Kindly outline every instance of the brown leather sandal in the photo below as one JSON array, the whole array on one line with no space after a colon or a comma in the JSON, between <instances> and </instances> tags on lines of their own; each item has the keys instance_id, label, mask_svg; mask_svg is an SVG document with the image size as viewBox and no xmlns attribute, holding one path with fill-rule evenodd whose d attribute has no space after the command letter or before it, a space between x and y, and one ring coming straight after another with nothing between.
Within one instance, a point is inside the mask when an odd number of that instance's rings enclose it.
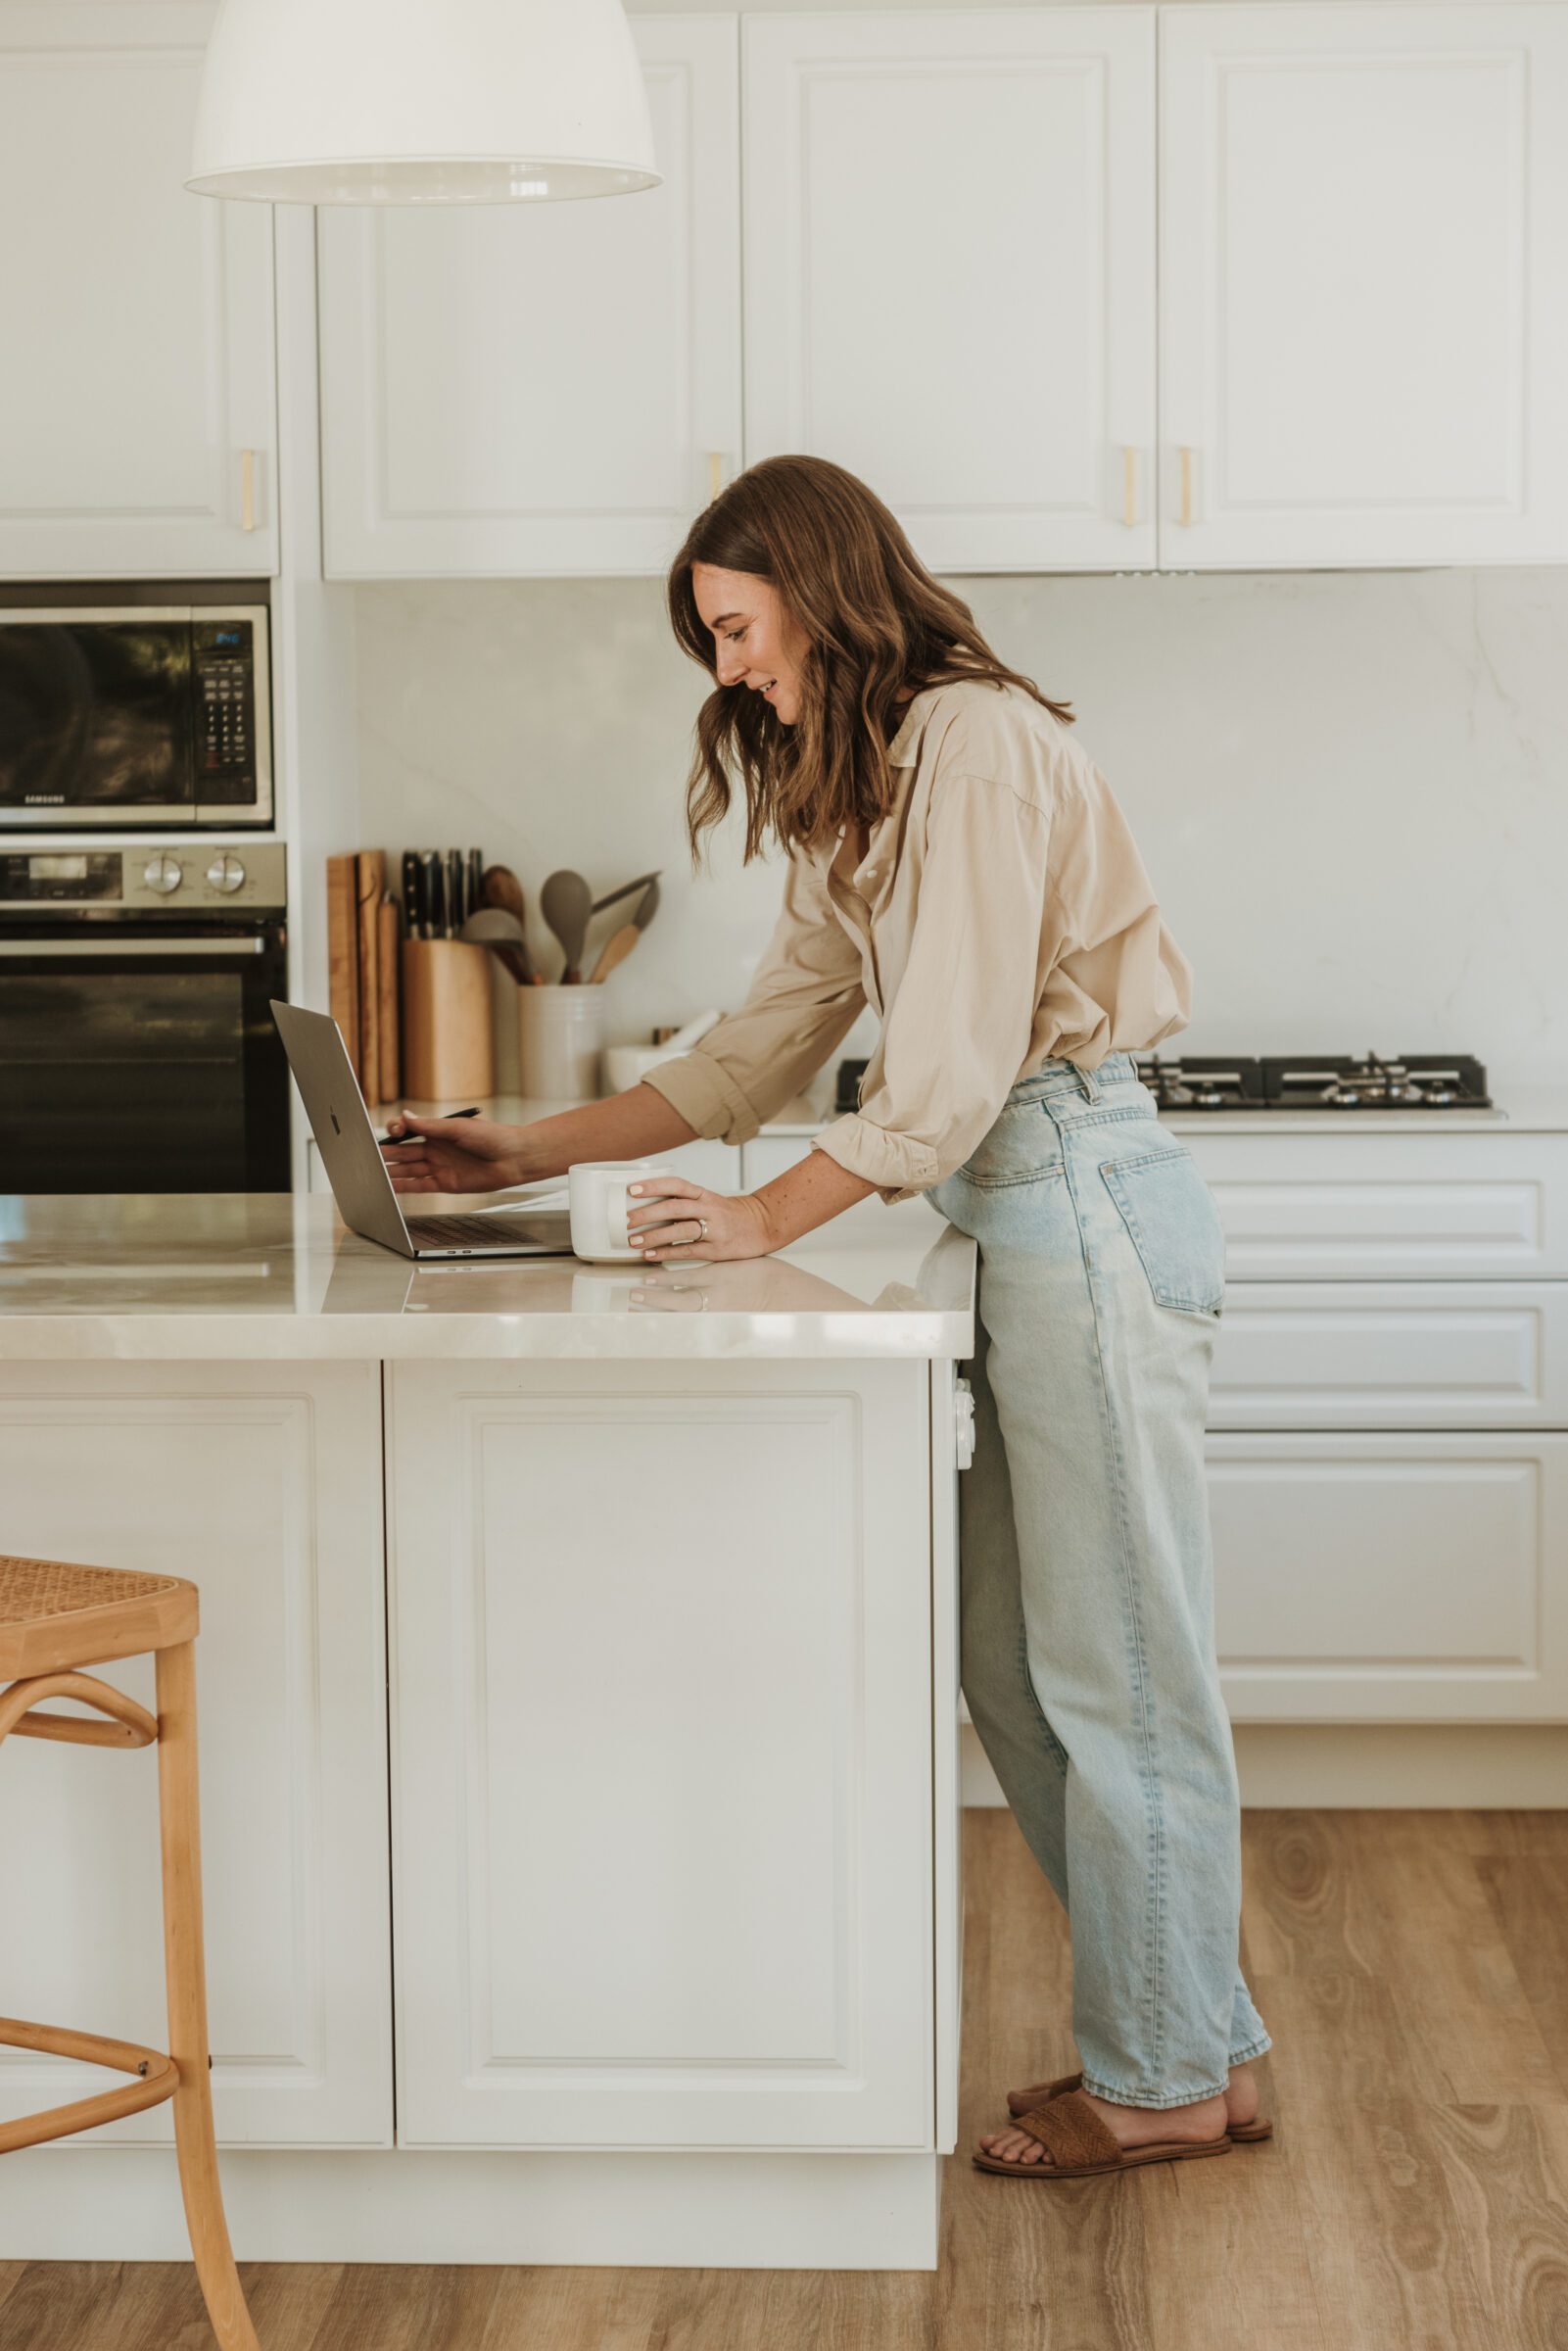
<instances>
[{"instance_id":1,"label":"brown leather sandal","mask_svg":"<svg viewBox=\"0 0 1568 2351\"><path fill-rule=\"evenodd\" d=\"M973 2154L974 2168L1012 2176L1062 2180L1135 2168L1156 2162L1184 2160L1228 2153L1233 2143L1228 2132L1212 2140L1159 2140L1133 2148L1123 2148L1083 2090L1072 2088L1016 2119L1015 2126L1046 2147L1052 2162L1004 2160L981 2150Z\"/></svg>"},{"instance_id":2,"label":"brown leather sandal","mask_svg":"<svg viewBox=\"0 0 1568 2351\"><path fill-rule=\"evenodd\" d=\"M1013 2118L1020 2118L1048 2101L1082 2087L1082 2071L1006 2094L1008 2109ZM1272 2138L1273 2127L1271 2120L1257 2116L1250 2124L1227 2124L1228 2135L1235 2143L1259 2143Z\"/></svg>"}]
</instances>

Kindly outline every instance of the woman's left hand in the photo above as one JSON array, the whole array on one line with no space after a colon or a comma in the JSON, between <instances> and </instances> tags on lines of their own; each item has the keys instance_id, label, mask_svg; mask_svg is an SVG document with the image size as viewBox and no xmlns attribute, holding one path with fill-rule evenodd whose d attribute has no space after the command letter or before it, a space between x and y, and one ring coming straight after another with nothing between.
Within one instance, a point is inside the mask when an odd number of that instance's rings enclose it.
<instances>
[{"instance_id":1,"label":"woman's left hand","mask_svg":"<svg viewBox=\"0 0 1568 2351\"><path fill-rule=\"evenodd\" d=\"M628 1233L635 1246L643 1234L638 1254L645 1264L704 1264L765 1256L776 1247L762 1204L752 1195L723 1195L678 1176L650 1178L645 1191L634 1184L628 1187Z\"/></svg>"}]
</instances>

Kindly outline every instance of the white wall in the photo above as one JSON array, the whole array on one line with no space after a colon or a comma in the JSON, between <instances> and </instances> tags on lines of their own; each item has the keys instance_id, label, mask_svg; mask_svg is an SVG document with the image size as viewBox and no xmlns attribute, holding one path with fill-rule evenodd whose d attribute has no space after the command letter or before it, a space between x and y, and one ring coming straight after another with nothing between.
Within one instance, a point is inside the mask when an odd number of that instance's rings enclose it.
<instances>
[{"instance_id":1,"label":"white wall","mask_svg":"<svg viewBox=\"0 0 1568 2351\"><path fill-rule=\"evenodd\" d=\"M1568 569L1462 572L976 578L953 582L1003 657L1077 707L1080 735L1127 809L1173 932L1197 967L1191 1051L1468 1049L1500 1078L1568 1079ZM779 885L774 869L740 870L733 840L719 846L707 878L692 880L682 839L681 802L692 720L706 681L670 639L659 581L364 584L356 589L363 839L386 846L474 844L516 865L531 900L553 866L577 864L599 889L662 864L665 896L653 930L609 987L612 1035L737 1000L770 927Z\"/></svg>"}]
</instances>

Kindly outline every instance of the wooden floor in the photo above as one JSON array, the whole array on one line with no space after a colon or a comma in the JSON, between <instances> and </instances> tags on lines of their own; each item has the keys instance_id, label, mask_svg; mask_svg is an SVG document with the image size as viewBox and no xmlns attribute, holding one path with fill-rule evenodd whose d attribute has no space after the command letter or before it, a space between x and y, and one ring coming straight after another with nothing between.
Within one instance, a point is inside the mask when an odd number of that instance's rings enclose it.
<instances>
[{"instance_id":1,"label":"wooden floor","mask_svg":"<svg viewBox=\"0 0 1568 2351\"><path fill-rule=\"evenodd\" d=\"M964 2141L945 2182L943 2261L935 2275L358 2267L242 2269L264 2351L1568 2351L1568 1812L1259 1812L1247 1816L1246 1966L1277 2050L1260 2070L1276 2140L1212 2161L1049 2188L974 2172L967 2141L1001 2116L1003 2087L1069 2069L1069 1955L1062 1922L1007 1813L968 1814ZM6 2351L210 2351L191 2274L176 2266L0 2264L0 2342Z\"/></svg>"}]
</instances>

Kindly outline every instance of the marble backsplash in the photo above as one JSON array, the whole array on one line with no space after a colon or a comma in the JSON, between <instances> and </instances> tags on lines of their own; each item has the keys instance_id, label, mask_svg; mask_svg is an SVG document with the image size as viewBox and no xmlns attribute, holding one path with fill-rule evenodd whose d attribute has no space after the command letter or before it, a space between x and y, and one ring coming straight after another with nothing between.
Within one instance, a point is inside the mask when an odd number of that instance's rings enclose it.
<instances>
[{"instance_id":1,"label":"marble backsplash","mask_svg":"<svg viewBox=\"0 0 1568 2351\"><path fill-rule=\"evenodd\" d=\"M1002 657L1076 707L1080 736L1125 806L1173 933L1195 964L1195 1017L1182 1041L1192 1052L1459 1049L1479 1054L1499 1080L1568 1077L1568 569L973 578L952 581ZM771 927L780 885L773 865L741 866L732 825L695 877L683 840L682 803L693 717L707 681L672 643L657 580L363 583L355 589L362 840L387 846L474 844L517 867L533 909L540 880L557 865L577 865L598 890L662 866L662 906L642 944L606 985L607 1034L620 1040L740 997Z\"/></svg>"}]
</instances>

